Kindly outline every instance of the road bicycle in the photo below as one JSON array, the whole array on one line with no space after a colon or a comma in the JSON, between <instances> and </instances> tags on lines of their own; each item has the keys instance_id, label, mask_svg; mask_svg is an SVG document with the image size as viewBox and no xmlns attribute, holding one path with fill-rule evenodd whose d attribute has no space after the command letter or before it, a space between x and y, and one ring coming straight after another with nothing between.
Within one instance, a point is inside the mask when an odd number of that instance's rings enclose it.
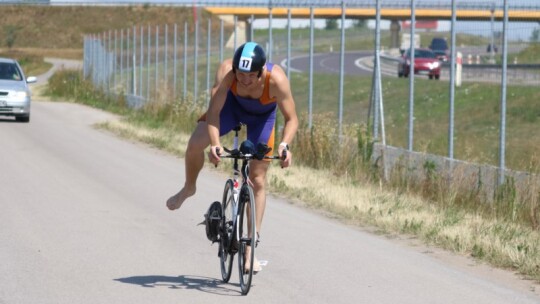
<instances>
[{"instance_id":1,"label":"road bicycle","mask_svg":"<svg viewBox=\"0 0 540 304\"><path fill-rule=\"evenodd\" d=\"M258 235L256 227L256 218L254 193L249 181L249 161L253 159L267 159L274 160L286 158L286 150L282 156L265 156L272 149L263 144L256 147L246 139L239 148L238 137L241 125L234 128L235 133L233 146L232 150L224 148L226 154L221 154L220 157L233 159L233 169L232 176L226 181L221 204L222 209L218 232L220 266L223 281L227 283L231 277L234 255L238 253L238 266L241 291L244 296L249 292L252 280L255 251L258 241ZM241 161L241 169L238 168Z\"/></svg>"}]
</instances>

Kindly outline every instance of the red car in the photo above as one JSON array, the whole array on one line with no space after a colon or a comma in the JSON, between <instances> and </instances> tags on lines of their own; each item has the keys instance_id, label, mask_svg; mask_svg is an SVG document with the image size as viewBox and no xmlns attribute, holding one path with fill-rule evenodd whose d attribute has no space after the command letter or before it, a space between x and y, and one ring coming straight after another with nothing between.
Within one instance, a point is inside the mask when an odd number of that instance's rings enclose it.
<instances>
[{"instance_id":1,"label":"red car","mask_svg":"<svg viewBox=\"0 0 540 304\"><path fill-rule=\"evenodd\" d=\"M440 50L433 50L433 51L438 59L442 62L446 62L449 61L449 56L448 51Z\"/></svg>"},{"instance_id":2,"label":"red car","mask_svg":"<svg viewBox=\"0 0 540 304\"><path fill-rule=\"evenodd\" d=\"M439 79L441 70L441 63L434 52L432 50L423 48L414 49L414 73L420 75L427 75L431 79ZM402 55L398 64L398 77L408 77L410 73L410 49Z\"/></svg>"}]
</instances>

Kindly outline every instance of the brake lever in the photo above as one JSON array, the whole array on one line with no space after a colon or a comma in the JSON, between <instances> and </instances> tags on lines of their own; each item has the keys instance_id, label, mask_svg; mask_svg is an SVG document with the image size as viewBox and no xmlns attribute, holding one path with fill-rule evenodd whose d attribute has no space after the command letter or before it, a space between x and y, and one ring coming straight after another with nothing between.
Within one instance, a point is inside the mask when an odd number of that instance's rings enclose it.
<instances>
[{"instance_id":1,"label":"brake lever","mask_svg":"<svg viewBox=\"0 0 540 304\"><path fill-rule=\"evenodd\" d=\"M287 157L287 151L285 148L282 152L281 160L285 160ZM285 167L281 166L282 169Z\"/></svg>"}]
</instances>

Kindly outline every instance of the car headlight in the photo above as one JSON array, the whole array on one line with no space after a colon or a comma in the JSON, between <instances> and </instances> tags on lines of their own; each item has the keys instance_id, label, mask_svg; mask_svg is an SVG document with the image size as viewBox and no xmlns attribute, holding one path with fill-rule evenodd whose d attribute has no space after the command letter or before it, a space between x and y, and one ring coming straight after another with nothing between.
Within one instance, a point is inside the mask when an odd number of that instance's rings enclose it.
<instances>
[{"instance_id":1,"label":"car headlight","mask_svg":"<svg viewBox=\"0 0 540 304\"><path fill-rule=\"evenodd\" d=\"M434 69L439 67L440 66L440 62L432 62L431 65L431 69Z\"/></svg>"},{"instance_id":2,"label":"car headlight","mask_svg":"<svg viewBox=\"0 0 540 304\"><path fill-rule=\"evenodd\" d=\"M15 91L13 95L16 98L26 98L28 95L29 94L25 91Z\"/></svg>"}]
</instances>

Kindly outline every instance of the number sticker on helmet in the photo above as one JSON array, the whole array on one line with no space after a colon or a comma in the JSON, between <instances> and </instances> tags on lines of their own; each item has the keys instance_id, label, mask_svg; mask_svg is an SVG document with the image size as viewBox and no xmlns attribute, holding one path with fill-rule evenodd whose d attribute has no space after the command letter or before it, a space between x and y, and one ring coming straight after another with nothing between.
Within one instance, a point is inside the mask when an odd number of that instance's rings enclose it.
<instances>
[{"instance_id":1,"label":"number sticker on helmet","mask_svg":"<svg viewBox=\"0 0 540 304\"><path fill-rule=\"evenodd\" d=\"M251 57L241 57L240 60L239 69L245 71L251 71L252 59Z\"/></svg>"}]
</instances>

